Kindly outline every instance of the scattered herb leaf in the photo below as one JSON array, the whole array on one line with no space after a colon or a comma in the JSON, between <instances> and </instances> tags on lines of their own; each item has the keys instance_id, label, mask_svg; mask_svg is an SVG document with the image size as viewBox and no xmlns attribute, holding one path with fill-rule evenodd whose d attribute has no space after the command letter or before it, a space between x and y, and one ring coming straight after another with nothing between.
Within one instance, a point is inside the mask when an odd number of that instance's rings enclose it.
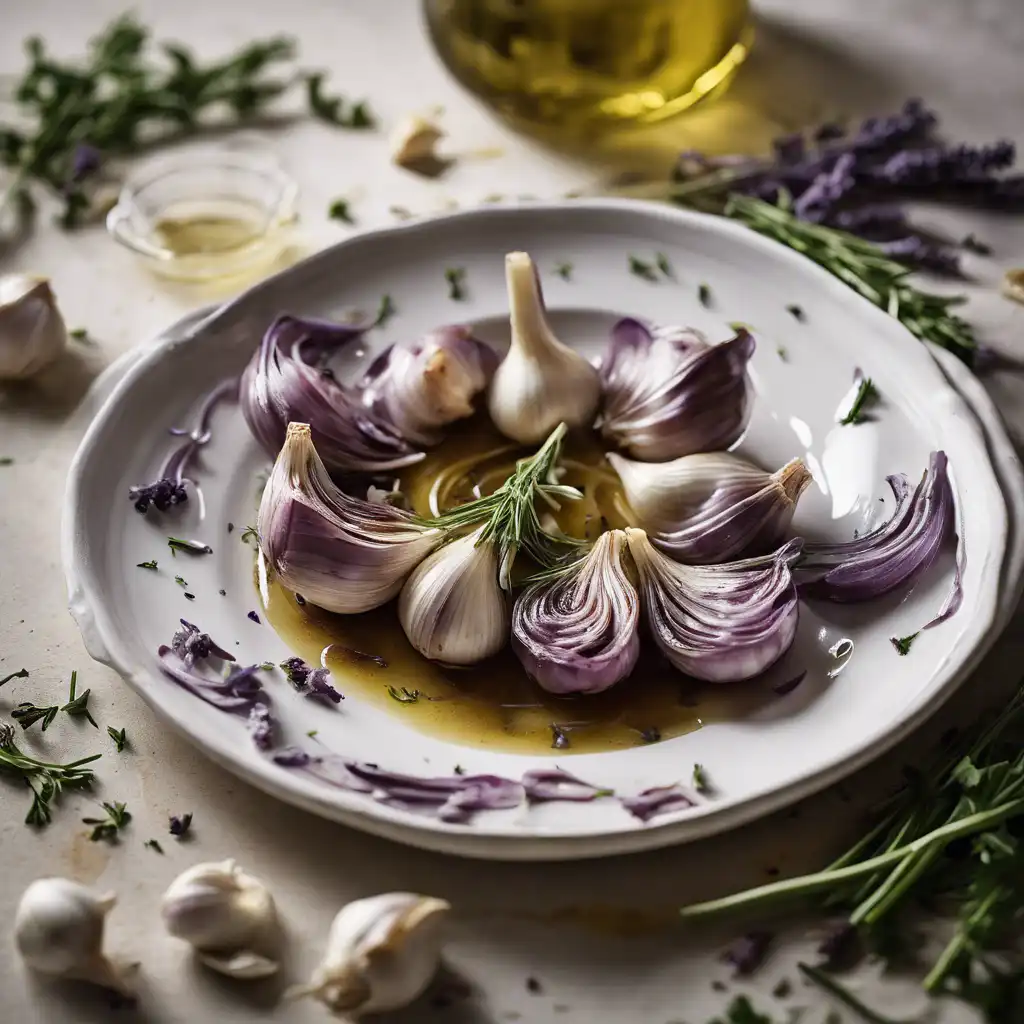
<instances>
[{"instance_id":1,"label":"scattered herb leaf","mask_svg":"<svg viewBox=\"0 0 1024 1024\"><path fill-rule=\"evenodd\" d=\"M552 734L552 742L551 747L554 749L566 749L570 747L570 740L565 730L559 725L552 723L550 727Z\"/></svg>"},{"instance_id":2,"label":"scattered herb leaf","mask_svg":"<svg viewBox=\"0 0 1024 1024\"><path fill-rule=\"evenodd\" d=\"M84 716L94 728L99 728L88 709L88 702L91 690L87 689L81 694L76 697L77 677L77 670L72 670L69 694L69 700L60 710L71 716Z\"/></svg>"},{"instance_id":3,"label":"scattered herb leaf","mask_svg":"<svg viewBox=\"0 0 1024 1024\"><path fill-rule=\"evenodd\" d=\"M308 731L307 731L306 735L310 738L315 738L318 734L318 729L313 729Z\"/></svg>"},{"instance_id":4,"label":"scattered herb leaf","mask_svg":"<svg viewBox=\"0 0 1024 1024\"><path fill-rule=\"evenodd\" d=\"M803 322L806 320L806 314L801 306L794 304L790 304L785 307L788 312L798 321Z\"/></svg>"},{"instance_id":5,"label":"scattered herb leaf","mask_svg":"<svg viewBox=\"0 0 1024 1024\"><path fill-rule=\"evenodd\" d=\"M174 578L175 582L179 584L183 588L187 588L188 584L186 580L180 575L176 575Z\"/></svg>"},{"instance_id":6,"label":"scattered herb leaf","mask_svg":"<svg viewBox=\"0 0 1024 1024\"><path fill-rule=\"evenodd\" d=\"M445 269L444 276L449 288L449 292L448 297L453 300L460 301L465 299L465 268L461 267L450 267Z\"/></svg>"},{"instance_id":7,"label":"scattered herb leaf","mask_svg":"<svg viewBox=\"0 0 1024 1024\"><path fill-rule=\"evenodd\" d=\"M381 297L373 327L384 327L397 311L390 294L386 293Z\"/></svg>"},{"instance_id":8,"label":"scattered herb leaf","mask_svg":"<svg viewBox=\"0 0 1024 1024\"><path fill-rule=\"evenodd\" d=\"M993 251L991 246L980 240L972 233L964 237L960 244L962 248L977 255L984 256L991 256Z\"/></svg>"},{"instance_id":9,"label":"scattered herb leaf","mask_svg":"<svg viewBox=\"0 0 1024 1024\"><path fill-rule=\"evenodd\" d=\"M340 198L335 200L329 205L328 212L329 219L336 220L352 225L355 223L350 211L348 199Z\"/></svg>"},{"instance_id":10,"label":"scattered herb leaf","mask_svg":"<svg viewBox=\"0 0 1024 1024\"><path fill-rule=\"evenodd\" d=\"M695 763L693 768L692 777L692 783L696 792L706 795L711 791L710 783L705 769L701 764Z\"/></svg>"},{"instance_id":11,"label":"scattered herb leaf","mask_svg":"<svg viewBox=\"0 0 1024 1024\"><path fill-rule=\"evenodd\" d=\"M644 280L651 282L657 281L657 274L654 265L641 259L634 254L630 254L628 258L628 265L630 273Z\"/></svg>"},{"instance_id":12,"label":"scattered herb leaf","mask_svg":"<svg viewBox=\"0 0 1024 1024\"><path fill-rule=\"evenodd\" d=\"M27 730L38 721L42 720L41 731L45 732L56 716L60 709L57 705L42 707L38 707L30 702L21 702L11 713L11 717L21 726L23 730Z\"/></svg>"},{"instance_id":13,"label":"scattered herb leaf","mask_svg":"<svg viewBox=\"0 0 1024 1024\"><path fill-rule=\"evenodd\" d=\"M15 458L8 456L2 456L0 459L0 466L6 467L15 464Z\"/></svg>"},{"instance_id":14,"label":"scattered herb leaf","mask_svg":"<svg viewBox=\"0 0 1024 1024\"><path fill-rule=\"evenodd\" d=\"M909 653L914 640L919 636L919 631L901 638L890 637L890 642L896 650L899 655L905 656Z\"/></svg>"},{"instance_id":15,"label":"scattered herb leaf","mask_svg":"<svg viewBox=\"0 0 1024 1024\"><path fill-rule=\"evenodd\" d=\"M68 332L69 338L78 342L89 342L89 338L88 329L81 327L72 329Z\"/></svg>"},{"instance_id":16,"label":"scattered herb leaf","mask_svg":"<svg viewBox=\"0 0 1024 1024\"><path fill-rule=\"evenodd\" d=\"M659 252L656 255L656 265L664 277L671 279L674 277L674 272L670 262L666 254Z\"/></svg>"},{"instance_id":17,"label":"scattered herb leaf","mask_svg":"<svg viewBox=\"0 0 1024 1024\"><path fill-rule=\"evenodd\" d=\"M531 976L526 979L526 989L532 994L541 994L543 991L543 987L539 979Z\"/></svg>"},{"instance_id":18,"label":"scattered herb leaf","mask_svg":"<svg viewBox=\"0 0 1024 1024\"><path fill-rule=\"evenodd\" d=\"M174 555L179 551L194 555L205 555L212 554L213 550L211 546L199 541L172 537L168 537L168 545Z\"/></svg>"},{"instance_id":19,"label":"scattered herb leaf","mask_svg":"<svg viewBox=\"0 0 1024 1024\"><path fill-rule=\"evenodd\" d=\"M370 128L374 126L374 121L365 101L356 102L346 111L345 102L341 96L329 96L324 94L323 88L326 77L325 73L319 72L308 75L306 80L308 104L313 115L323 121L337 126L354 129Z\"/></svg>"},{"instance_id":20,"label":"scattered herb leaf","mask_svg":"<svg viewBox=\"0 0 1024 1024\"><path fill-rule=\"evenodd\" d=\"M155 839L149 839L144 842L144 846L153 850L159 854L163 855L164 852L159 842Z\"/></svg>"},{"instance_id":21,"label":"scattered herb leaf","mask_svg":"<svg viewBox=\"0 0 1024 1024\"><path fill-rule=\"evenodd\" d=\"M248 544L250 539L255 540L258 544L259 538L258 532L255 527L247 526L241 531L240 538L242 542Z\"/></svg>"},{"instance_id":22,"label":"scattered herb leaf","mask_svg":"<svg viewBox=\"0 0 1024 1024\"><path fill-rule=\"evenodd\" d=\"M145 562L137 563L137 567L153 571L158 571L158 564L156 560L150 560Z\"/></svg>"},{"instance_id":23,"label":"scattered herb leaf","mask_svg":"<svg viewBox=\"0 0 1024 1024\"><path fill-rule=\"evenodd\" d=\"M94 842L99 840L116 841L118 832L131 821L132 815L128 812L124 803L117 802L111 803L103 802L102 806L108 816L104 818L83 818L82 823L93 826L89 839Z\"/></svg>"},{"instance_id":24,"label":"scattered herb leaf","mask_svg":"<svg viewBox=\"0 0 1024 1024\"><path fill-rule=\"evenodd\" d=\"M270 671L274 670L277 666L273 663L269 661L265 661L259 665L259 668L264 671Z\"/></svg>"},{"instance_id":25,"label":"scattered herb leaf","mask_svg":"<svg viewBox=\"0 0 1024 1024\"><path fill-rule=\"evenodd\" d=\"M461 776L466 774L466 769L458 764L454 766L453 771L455 775Z\"/></svg>"},{"instance_id":26,"label":"scattered herb leaf","mask_svg":"<svg viewBox=\"0 0 1024 1024\"><path fill-rule=\"evenodd\" d=\"M878 397L878 392L871 378L860 377L857 390L852 404L848 412L840 421L840 425L855 425L861 423L865 418L865 407L873 404Z\"/></svg>"},{"instance_id":27,"label":"scattered herb leaf","mask_svg":"<svg viewBox=\"0 0 1024 1024\"><path fill-rule=\"evenodd\" d=\"M125 729L115 730L113 726L108 726L107 729L108 736L113 740L117 753L123 752L128 742Z\"/></svg>"},{"instance_id":28,"label":"scattered herb leaf","mask_svg":"<svg viewBox=\"0 0 1024 1024\"><path fill-rule=\"evenodd\" d=\"M12 679L19 678L27 678L29 675L29 671L23 667L22 669L15 671L0 679L0 687Z\"/></svg>"},{"instance_id":29,"label":"scattered herb leaf","mask_svg":"<svg viewBox=\"0 0 1024 1024\"><path fill-rule=\"evenodd\" d=\"M570 262L562 262L555 265L554 270L555 273L564 280L570 281L573 269L573 264Z\"/></svg>"},{"instance_id":30,"label":"scattered herb leaf","mask_svg":"<svg viewBox=\"0 0 1024 1024\"><path fill-rule=\"evenodd\" d=\"M705 283L701 283L698 288L698 298L702 306L706 308L710 308L712 301L712 294L710 286Z\"/></svg>"},{"instance_id":31,"label":"scattered herb leaf","mask_svg":"<svg viewBox=\"0 0 1024 1024\"><path fill-rule=\"evenodd\" d=\"M403 686L399 689L391 685L386 687L390 697L398 702L404 704L417 702L421 695L419 690L410 690Z\"/></svg>"}]
</instances>

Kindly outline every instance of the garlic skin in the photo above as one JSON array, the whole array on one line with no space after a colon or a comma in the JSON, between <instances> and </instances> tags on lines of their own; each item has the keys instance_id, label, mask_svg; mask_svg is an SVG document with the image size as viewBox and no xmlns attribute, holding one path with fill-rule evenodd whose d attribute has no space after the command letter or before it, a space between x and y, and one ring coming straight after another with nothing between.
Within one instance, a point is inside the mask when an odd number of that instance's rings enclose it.
<instances>
[{"instance_id":1,"label":"garlic skin","mask_svg":"<svg viewBox=\"0 0 1024 1024\"><path fill-rule=\"evenodd\" d=\"M114 893L100 895L76 882L57 876L33 881L23 893L14 917L14 937L19 953L29 967L40 973L90 982L130 996L131 992L120 969L104 956L102 949L106 915L117 902Z\"/></svg>"},{"instance_id":2,"label":"garlic skin","mask_svg":"<svg viewBox=\"0 0 1024 1024\"><path fill-rule=\"evenodd\" d=\"M20 380L30 378L55 361L66 348L68 333L48 279L22 274L0 275L0 380Z\"/></svg>"},{"instance_id":3,"label":"garlic skin","mask_svg":"<svg viewBox=\"0 0 1024 1024\"><path fill-rule=\"evenodd\" d=\"M250 945L271 933L277 922L276 908L271 894L262 882L241 870L231 859L221 862L200 863L180 874L167 889L161 901L161 913L167 932L193 946L204 963L221 973L240 979L267 977L278 970L277 962L252 951Z\"/></svg>"},{"instance_id":4,"label":"garlic skin","mask_svg":"<svg viewBox=\"0 0 1024 1024\"><path fill-rule=\"evenodd\" d=\"M398 613L403 630L413 647L428 659L455 666L475 664L498 652L509 639L510 617L507 599L498 582L498 558L493 541L480 542L485 526L432 553L412 571L399 596Z\"/></svg>"},{"instance_id":5,"label":"garlic skin","mask_svg":"<svg viewBox=\"0 0 1024 1024\"><path fill-rule=\"evenodd\" d=\"M475 339L467 325L443 326L427 335L413 346L391 346L373 361L361 382L364 404L377 415L391 423L404 438L423 445L433 445L441 440L441 427L474 414L474 398L487 387L498 365L498 354L488 345Z\"/></svg>"},{"instance_id":6,"label":"garlic skin","mask_svg":"<svg viewBox=\"0 0 1024 1024\"><path fill-rule=\"evenodd\" d=\"M798 499L812 479L801 458L792 460L775 473L769 473L738 456L727 452L691 454L665 463L636 462L612 452L606 456L622 481L624 493L640 527L646 530L654 546L677 561L695 564L717 563L765 553L779 545L791 523Z\"/></svg>"},{"instance_id":7,"label":"garlic skin","mask_svg":"<svg viewBox=\"0 0 1024 1024\"><path fill-rule=\"evenodd\" d=\"M563 421L569 428L592 426L601 394L600 378L597 370L579 354L559 341L548 326L538 272L530 256L524 252L511 252L506 257L506 275L511 317L511 345L491 384L489 403L491 418L503 435L524 444L536 443L547 437Z\"/></svg>"},{"instance_id":8,"label":"garlic skin","mask_svg":"<svg viewBox=\"0 0 1024 1024\"><path fill-rule=\"evenodd\" d=\"M330 929L324 958L307 985L298 986L286 992L286 998L314 997L336 1014L346 1014L351 1021L365 1014L392 1011L408 1005L426 989L439 965L442 941L442 927L451 906L444 900L410 893L395 892L362 899L348 904L337 914Z\"/></svg>"},{"instance_id":9,"label":"garlic skin","mask_svg":"<svg viewBox=\"0 0 1024 1024\"><path fill-rule=\"evenodd\" d=\"M442 540L442 531L421 525L411 514L389 504L361 500L347 495L335 486L316 450L308 424L290 423L281 451L263 493L257 523L260 547L266 561L287 588L302 594L308 602L330 611L345 614L364 612L386 603L398 593L409 572Z\"/></svg>"}]
</instances>

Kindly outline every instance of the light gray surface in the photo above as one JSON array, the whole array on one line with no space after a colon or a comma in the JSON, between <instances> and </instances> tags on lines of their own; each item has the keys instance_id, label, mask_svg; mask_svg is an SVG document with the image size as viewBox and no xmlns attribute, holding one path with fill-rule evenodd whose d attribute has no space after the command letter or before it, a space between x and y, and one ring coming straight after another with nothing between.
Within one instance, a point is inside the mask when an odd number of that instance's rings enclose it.
<instances>
[{"instance_id":1,"label":"light gray surface","mask_svg":"<svg viewBox=\"0 0 1024 1024\"><path fill-rule=\"evenodd\" d=\"M104 734L66 722L47 733L44 747L56 756L103 749L98 796L128 801L136 819L118 847L89 843L78 820L92 808L82 795L67 799L49 830L36 834L23 826L24 790L0 788L3 879L0 883L0 920L7 920L25 883L43 873L61 873L119 891L121 902L110 919L111 949L144 962L141 1019L155 1022L310 1021L325 1019L317 1006L273 1007L274 986L240 989L193 970L180 947L159 933L157 897L174 873L196 860L233 856L272 884L290 932L288 980L304 974L315 961L334 910L347 899L388 888L414 888L448 897L457 907L449 958L478 991L466 1008L444 1015L421 1007L401 1020L501 1021L517 1011L527 1021L702 1022L725 1004L709 983L729 972L716 964L718 935L614 937L558 925L543 915L568 906L601 903L660 909L762 880L769 865L790 872L812 867L854 834L856 822L840 792L825 795L788 814L689 848L591 864L546 866L476 864L416 852L365 837L275 803L215 767L162 728L115 676L88 661L65 606L58 554L59 507L64 475L83 423L71 413L95 370L206 298L155 283L98 231L67 238L47 225L5 267L51 275L70 326L85 325L99 342L34 386L0 393L0 453L18 460L0 474L0 676L25 664L33 679L9 684L0 696L3 711L21 699L61 697L71 668L78 666L100 723L127 727L133 750L116 756ZM717 106L663 128L656 143L635 137L618 150L618 161L664 163L670 147L710 143L742 149L807 119L845 111L890 109L908 95L922 95L941 112L950 135L980 141L1007 135L1022 141L1024 13L1018 1L824 0L766 4L759 50L732 92ZM426 183L386 165L383 135L354 136L303 123L278 141L303 188L303 207L312 246L340 236L345 229L323 221L328 199L347 193L362 224L381 223L391 203L428 211L452 197L469 204L494 191L552 197L595 180L597 172L509 135L450 83L422 40L413 0L224 4L150 2L136 7L159 34L196 42L211 55L255 36L285 30L299 37L305 63L332 68L339 88L369 97L387 126L420 105L444 104L454 149L504 145L503 158L463 162L442 182ZM1020 357L1024 310L995 295L1002 267L1024 264L1023 222L944 210L927 216L956 236L972 229L996 249L993 260L972 259L969 315L985 341ZM20 69L20 39L38 31L68 53L121 7L119 3L8 4L0 46L0 71ZM106 1003L26 978L6 939L0 943L0 985L5 1019L29 1024L109 1019ZM991 691L1012 680L1020 661L1019 627L926 733L967 718ZM845 787L860 802L876 792L920 746L921 738ZM1002 371L989 387L1018 434L1024 426L1019 375ZM196 813L194 842L180 846L164 834L167 814L186 810ZM800 952L796 943L780 952L755 987L766 994ZM862 991L896 1016L903 1005L891 991L866 980ZM544 995L528 996L523 979L532 973L544 981ZM162 837L166 857L141 847L149 836ZM811 1002L799 984L791 1005ZM804 1018L818 1024L823 1008Z\"/></svg>"}]
</instances>

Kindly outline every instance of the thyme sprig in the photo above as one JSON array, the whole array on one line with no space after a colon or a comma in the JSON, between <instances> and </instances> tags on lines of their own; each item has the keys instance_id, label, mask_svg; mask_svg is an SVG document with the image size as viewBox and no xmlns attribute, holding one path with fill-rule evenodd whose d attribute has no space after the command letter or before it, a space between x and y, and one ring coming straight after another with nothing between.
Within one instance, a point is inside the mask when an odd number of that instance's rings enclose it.
<instances>
[{"instance_id":1,"label":"thyme sprig","mask_svg":"<svg viewBox=\"0 0 1024 1024\"><path fill-rule=\"evenodd\" d=\"M477 543L492 542L498 550L500 570L499 577L503 587L508 588L510 570L517 554L522 550L542 568L551 569L568 553L585 543L563 535L546 532L542 527L537 509L538 499L557 511L560 507L559 500L575 500L582 496L576 488L558 483L555 472L566 430L565 424L559 424L534 455L519 460L509 478L493 493L449 510L428 523L450 532L473 526L483 526Z\"/></svg>"}]
</instances>

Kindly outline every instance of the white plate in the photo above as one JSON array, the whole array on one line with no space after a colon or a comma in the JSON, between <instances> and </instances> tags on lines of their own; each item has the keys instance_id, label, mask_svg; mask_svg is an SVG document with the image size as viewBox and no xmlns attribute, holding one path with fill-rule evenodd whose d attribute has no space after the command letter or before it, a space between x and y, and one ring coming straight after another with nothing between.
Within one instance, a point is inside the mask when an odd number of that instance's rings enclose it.
<instances>
[{"instance_id":1,"label":"white plate","mask_svg":"<svg viewBox=\"0 0 1024 1024\"><path fill-rule=\"evenodd\" d=\"M92 425L70 471L63 546L72 607L92 656L114 667L160 713L210 756L271 794L356 827L428 848L495 858L575 858L644 849L697 838L759 816L839 779L900 740L950 694L998 633L1007 596L1019 593L1021 558L1008 558L1008 510L988 450L1020 493L1019 470L996 417L984 422L988 436L922 346L897 323L801 257L727 221L621 200L477 211L357 236L263 283L188 332L145 353L126 372ZM874 523L892 507L884 477L902 471L916 479L934 447L949 454L967 551L963 607L951 620L921 635L908 658L898 656L887 638L914 632L937 611L950 582L952 552L907 593L862 606L804 605L798 637L778 676L809 670L801 687L758 713L657 744L611 753L534 757L470 749L415 731L394 714L348 699L340 710L311 704L279 680L269 684L286 743L315 728L327 748L414 775L448 775L457 762L471 772L519 778L526 769L560 764L586 780L624 795L688 778L695 761L705 766L718 790L714 800L642 825L611 798L584 804L553 803L477 814L468 825L453 825L396 809L276 766L254 749L242 724L193 698L159 673L154 652L185 615L248 662L279 661L289 652L272 630L245 618L258 605L249 550L224 525L253 521L256 475L268 464L233 406L219 410L201 474L207 517L200 522L196 501L163 522L136 514L126 496L129 486L150 479L169 446L164 428L186 422L203 394L223 377L240 372L270 320L279 312L324 316L374 309L382 292L391 293L399 313L373 338L373 349L454 320L475 321L485 336L498 340L506 332L502 255L512 247L530 250L544 274L552 321L564 340L594 353L604 344L607 324L618 312L700 327L717 340L728 336L727 320L751 324L759 343L751 368L757 391L755 415L742 449L769 466L803 455L818 478L801 501L796 529L841 538ZM834 425L857 366L874 379L884 397L875 420L852 428ZM188 603L168 571L166 534L200 537L214 546L213 557L176 562L197 598ZM651 259L656 251L668 254L678 279L651 284L627 272L628 253ZM442 273L447 266L467 267L468 301L449 301ZM834 679L828 649L843 635L856 640L855 656ZM561 260L574 263L572 281L562 281L550 271ZM156 556L165 571L153 575L134 566ZM701 281L712 287L711 309L696 299ZM784 307L801 305L807 320L798 323Z\"/></svg>"}]
</instances>

